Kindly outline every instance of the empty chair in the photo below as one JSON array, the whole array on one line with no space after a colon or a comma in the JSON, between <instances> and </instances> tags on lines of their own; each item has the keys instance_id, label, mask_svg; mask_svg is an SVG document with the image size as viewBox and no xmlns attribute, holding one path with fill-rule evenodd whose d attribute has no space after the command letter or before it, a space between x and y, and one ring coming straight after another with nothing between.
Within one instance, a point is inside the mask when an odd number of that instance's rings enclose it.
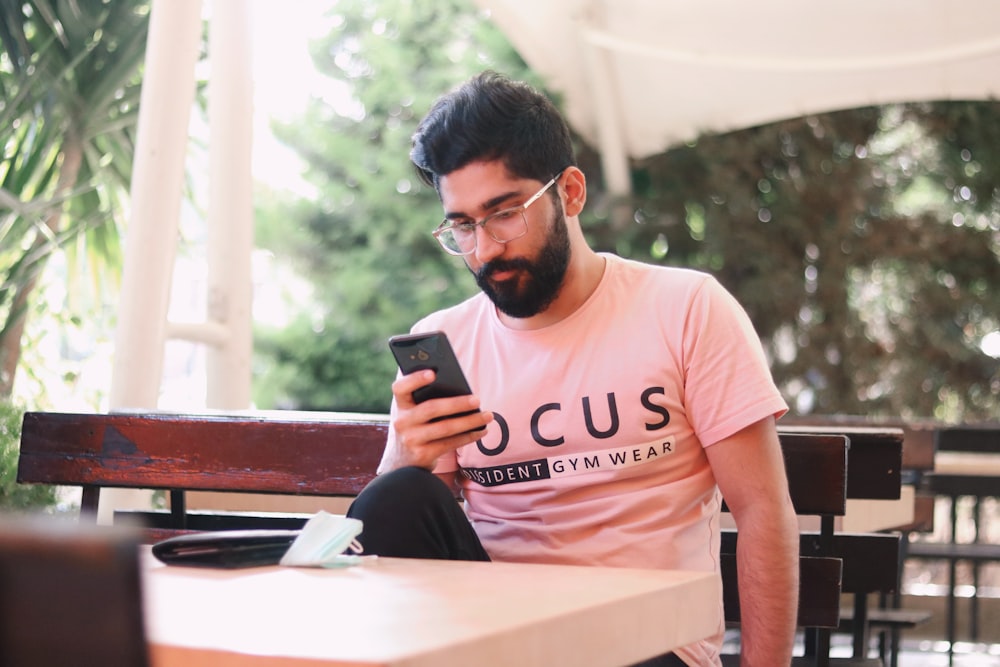
<instances>
[{"instance_id":1,"label":"empty chair","mask_svg":"<svg viewBox=\"0 0 1000 667\"><path fill-rule=\"evenodd\" d=\"M131 533L79 525L45 516L45 520L0 520L0 665L7 667L64 667L68 665L83 667L145 667L149 664L144 627L137 541Z\"/></svg>"}]
</instances>

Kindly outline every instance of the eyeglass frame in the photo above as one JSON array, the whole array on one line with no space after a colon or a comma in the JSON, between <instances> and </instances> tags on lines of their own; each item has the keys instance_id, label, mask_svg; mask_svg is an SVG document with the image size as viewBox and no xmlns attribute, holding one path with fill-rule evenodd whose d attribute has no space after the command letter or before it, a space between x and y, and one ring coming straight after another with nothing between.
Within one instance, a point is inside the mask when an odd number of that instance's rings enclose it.
<instances>
[{"instance_id":1,"label":"eyeglass frame","mask_svg":"<svg viewBox=\"0 0 1000 667\"><path fill-rule=\"evenodd\" d=\"M453 256L469 256L478 249L478 235L474 233L473 238L475 242L470 250L463 252L453 250L442 240L440 235L447 231L451 231L460 226L482 227L490 237L498 243L505 244L523 237L528 233L528 223L525 214L528 207L539 199L555 184L565 171L565 168L555 175L538 191L522 204L500 210L486 216L480 221L472 221L456 222L445 218L432 233L444 250ZM487 226L490 221L502 216L511 214L516 211L520 214L524 225L524 231L514 237L504 240L497 239Z\"/></svg>"}]
</instances>

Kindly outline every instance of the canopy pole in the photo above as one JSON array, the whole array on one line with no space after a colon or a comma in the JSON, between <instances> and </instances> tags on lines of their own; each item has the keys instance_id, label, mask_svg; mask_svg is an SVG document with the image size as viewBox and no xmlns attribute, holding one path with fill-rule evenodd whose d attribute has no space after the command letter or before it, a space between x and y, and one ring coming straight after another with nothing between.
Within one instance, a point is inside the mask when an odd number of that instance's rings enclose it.
<instances>
[{"instance_id":1,"label":"canopy pole","mask_svg":"<svg viewBox=\"0 0 1000 667\"><path fill-rule=\"evenodd\" d=\"M253 227L251 158L253 133L252 122L253 108L252 61L249 8L244 0L214 0L210 36L209 126L210 130L209 163L210 184L208 214L208 326L224 330L227 334L209 345L206 358L207 374L206 407L217 409L247 409L251 404L252 308L252 265Z\"/></svg>"},{"instance_id":2,"label":"canopy pole","mask_svg":"<svg viewBox=\"0 0 1000 667\"><path fill-rule=\"evenodd\" d=\"M153 0L150 16L130 191L131 213L125 236L124 263L109 399L110 410L157 408L162 375L170 291L177 243L190 115L195 93L195 71L201 40L201 0ZM115 507L149 505L151 492L144 490L107 489L101 494L97 521L110 524Z\"/></svg>"},{"instance_id":3,"label":"canopy pole","mask_svg":"<svg viewBox=\"0 0 1000 667\"><path fill-rule=\"evenodd\" d=\"M132 210L125 242L123 275L109 401L110 408L157 408L161 380L171 280L176 251L190 115L195 93L195 70L201 39L201 0L153 0L150 18L130 194Z\"/></svg>"}]
</instances>

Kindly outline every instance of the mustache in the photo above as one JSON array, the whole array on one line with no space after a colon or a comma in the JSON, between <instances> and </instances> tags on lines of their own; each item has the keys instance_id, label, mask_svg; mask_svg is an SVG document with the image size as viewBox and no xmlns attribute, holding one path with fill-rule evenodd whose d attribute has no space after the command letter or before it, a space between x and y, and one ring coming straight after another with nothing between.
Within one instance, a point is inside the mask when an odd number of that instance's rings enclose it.
<instances>
[{"instance_id":1,"label":"mustache","mask_svg":"<svg viewBox=\"0 0 1000 667\"><path fill-rule=\"evenodd\" d=\"M529 271L533 268L531 264L527 259L521 258L514 258L512 259L498 259L487 263L481 266L475 273L478 280L485 280L495 273L504 271L521 270Z\"/></svg>"}]
</instances>

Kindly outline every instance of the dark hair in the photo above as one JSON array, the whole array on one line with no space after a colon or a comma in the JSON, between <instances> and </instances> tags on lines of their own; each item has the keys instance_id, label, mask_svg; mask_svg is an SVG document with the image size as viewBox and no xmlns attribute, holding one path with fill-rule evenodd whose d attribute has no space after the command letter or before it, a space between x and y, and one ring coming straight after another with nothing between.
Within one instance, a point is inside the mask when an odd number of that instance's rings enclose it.
<instances>
[{"instance_id":1,"label":"dark hair","mask_svg":"<svg viewBox=\"0 0 1000 667\"><path fill-rule=\"evenodd\" d=\"M549 99L525 83L513 81L492 71L486 71L474 77L439 99L423 119L413 137L410 158L423 181L437 189L440 178L475 161L501 160L513 176L545 182L567 167L576 164L570 133L565 121Z\"/></svg>"}]
</instances>

